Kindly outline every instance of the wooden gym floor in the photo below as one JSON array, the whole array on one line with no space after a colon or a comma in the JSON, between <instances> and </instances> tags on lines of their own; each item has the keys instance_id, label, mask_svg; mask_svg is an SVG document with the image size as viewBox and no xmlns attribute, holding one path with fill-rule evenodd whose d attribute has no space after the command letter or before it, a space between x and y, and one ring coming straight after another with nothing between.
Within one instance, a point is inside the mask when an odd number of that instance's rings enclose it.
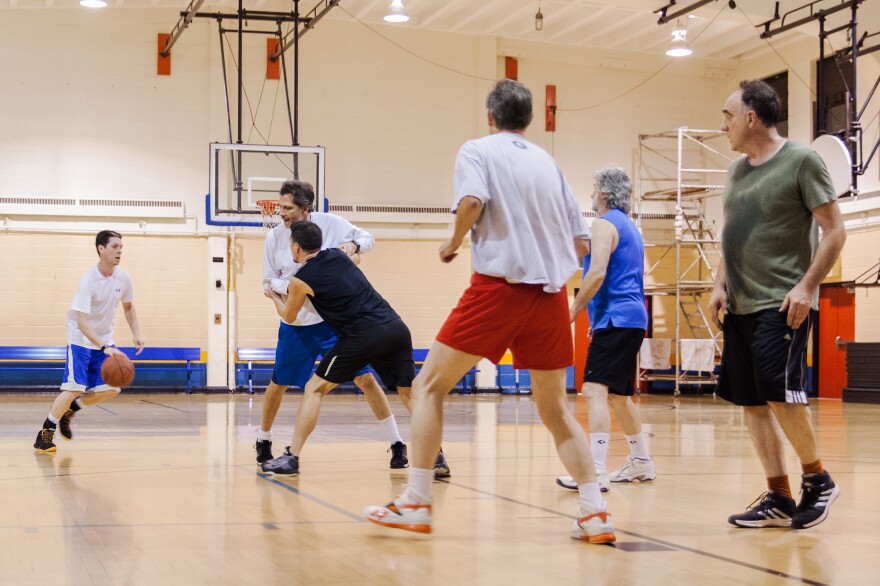
<instances>
[{"instance_id":1,"label":"wooden gym floor","mask_svg":"<svg viewBox=\"0 0 880 586\"><path fill-rule=\"evenodd\" d=\"M243 395L124 395L78 414L72 443L59 440L56 455L34 454L31 445L53 396L2 394L0 404L0 584L573 584L876 584L880 561L880 435L878 406L816 401L813 408L823 459L842 491L826 522L808 531L737 529L726 524L727 515L743 511L765 488L739 409L711 397L644 396L639 405L659 474L655 483L614 485L606 497L618 532L616 546L590 545L567 537L578 494L555 486L554 476L565 473L529 396L456 396L446 403L444 444L454 476L434 485L435 525L432 536L378 528L361 519L363 506L383 503L401 490L406 474L388 470L387 444L361 396L343 395L326 398L320 422L301 458L301 477L269 480L256 474L253 447L262 398ZM287 445L299 396L287 395L275 427L275 454ZM618 467L627 453L622 434L613 431L608 468ZM395 397L390 398L404 437L409 439L409 419ZM789 453L790 473L797 492L797 460ZM576 414L585 421L583 402L571 397Z\"/></svg>"}]
</instances>

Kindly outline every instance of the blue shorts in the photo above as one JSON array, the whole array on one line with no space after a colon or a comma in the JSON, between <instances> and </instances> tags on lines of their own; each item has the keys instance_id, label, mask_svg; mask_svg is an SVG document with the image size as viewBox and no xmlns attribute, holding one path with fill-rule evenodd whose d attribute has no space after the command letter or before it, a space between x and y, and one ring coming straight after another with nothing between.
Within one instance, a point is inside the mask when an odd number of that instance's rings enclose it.
<instances>
[{"instance_id":1,"label":"blue shorts","mask_svg":"<svg viewBox=\"0 0 880 586\"><path fill-rule=\"evenodd\" d=\"M99 349L91 349L76 345L69 344L67 348L67 355L63 380L60 388L65 391L86 392L99 392L112 389L120 390L119 388L105 384L101 376L101 367L107 355Z\"/></svg>"},{"instance_id":2,"label":"blue shorts","mask_svg":"<svg viewBox=\"0 0 880 586\"><path fill-rule=\"evenodd\" d=\"M272 381L279 385L296 387L303 389L313 372L316 360L321 357L334 346L337 340L335 332L326 322L304 326L294 326L281 322L279 327L274 370L272 377ZM359 376L369 373L369 368L363 367L354 376Z\"/></svg>"}]
</instances>

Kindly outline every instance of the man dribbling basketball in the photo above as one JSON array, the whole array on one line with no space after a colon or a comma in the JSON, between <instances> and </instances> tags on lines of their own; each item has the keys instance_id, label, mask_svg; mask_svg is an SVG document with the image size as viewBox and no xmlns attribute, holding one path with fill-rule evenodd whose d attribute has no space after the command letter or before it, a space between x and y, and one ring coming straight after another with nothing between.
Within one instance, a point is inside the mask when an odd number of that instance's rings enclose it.
<instances>
[{"instance_id":1,"label":"man dribbling basketball","mask_svg":"<svg viewBox=\"0 0 880 586\"><path fill-rule=\"evenodd\" d=\"M53 404L49 414L37 436L33 447L39 452L55 452L54 434L57 428L66 440L72 439L71 420L77 411L84 407L96 404L118 395L121 389L105 384L101 377L101 365L108 355L121 354L113 340L113 329L117 305L122 300L125 317L131 330L138 355L144 347L133 302L133 292L130 275L118 267L122 252L122 237L118 232L103 230L96 237L95 244L99 260L98 264L89 269L80 280L76 294L67 315L67 329L68 335L67 356L61 391Z\"/></svg>"}]
</instances>

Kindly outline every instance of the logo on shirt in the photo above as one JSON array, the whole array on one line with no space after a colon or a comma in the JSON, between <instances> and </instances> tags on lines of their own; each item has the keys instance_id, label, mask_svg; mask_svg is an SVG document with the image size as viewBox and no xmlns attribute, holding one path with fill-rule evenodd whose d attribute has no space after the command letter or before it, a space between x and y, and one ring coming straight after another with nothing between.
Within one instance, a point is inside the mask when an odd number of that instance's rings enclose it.
<instances>
[{"instance_id":1,"label":"logo on shirt","mask_svg":"<svg viewBox=\"0 0 880 586\"><path fill-rule=\"evenodd\" d=\"M115 293L121 293L121 288L116 288L115 291Z\"/></svg>"},{"instance_id":2,"label":"logo on shirt","mask_svg":"<svg viewBox=\"0 0 880 586\"><path fill-rule=\"evenodd\" d=\"M513 143L512 144L517 147L524 150L527 150L527 146L523 143L519 141L515 140L511 142Z\"/></svg>"}]
</instances>

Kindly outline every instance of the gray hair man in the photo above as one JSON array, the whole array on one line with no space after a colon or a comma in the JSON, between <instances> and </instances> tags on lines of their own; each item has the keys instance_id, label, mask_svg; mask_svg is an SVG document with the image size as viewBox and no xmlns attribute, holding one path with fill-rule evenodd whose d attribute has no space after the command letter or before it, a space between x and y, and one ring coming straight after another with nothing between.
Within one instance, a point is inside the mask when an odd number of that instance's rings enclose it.
<instances>
[{"instance_id":1,"label":"gray hair man","mask_svg":"<svg viewBox=\"0 0 880 586\"><path fill-rule=\"evenodd\" d=\"M585 259L583 283L570 309L571 322L586 306L589 317L591 342L583 376L582 393L588 403L590 440L599 485L602 491L610 490L610 482L650 481L656 478L655 466L648 453L641 427L639 412L632 400L638 355L648 324L644 292L644 244L638 229L627 215L631 208L632 183L626 172L620 167L608 166L594 173L593 210L599 214L592 226L591 252ZM609 402L617 415L631 452L624 465L609 475L605 465L611 425ZM577 485L571 477L559 477L556 483L566 488L576 489Z\"/></svg>"}]
</instances>

